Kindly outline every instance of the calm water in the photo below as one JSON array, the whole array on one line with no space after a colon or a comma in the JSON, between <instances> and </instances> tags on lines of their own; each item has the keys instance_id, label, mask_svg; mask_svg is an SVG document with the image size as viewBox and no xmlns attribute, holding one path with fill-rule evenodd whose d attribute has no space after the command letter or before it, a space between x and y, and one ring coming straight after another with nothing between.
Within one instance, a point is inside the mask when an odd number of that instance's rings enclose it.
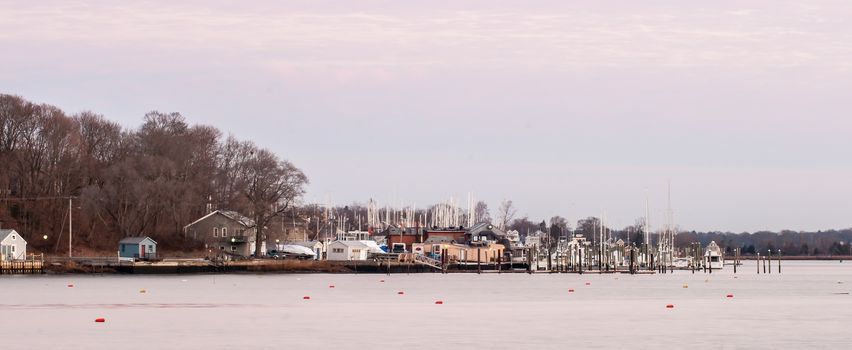
<instances>
[{"instance_id":1,"label":"calm water","mask_svg":"<svg viewBox=\"0 0 852 350\"><path fill-rule=\"evenodd\" d=\"M664 275L556 275L496 274L326 275L55 276L0 276L0 340L11 349L47 348L80 349L180 349L245 347L260 348L404 348L489 349L604 348L668 349L695 348L726 349L815 348L852 349L852 295L844 294L852 291L852 262L783 262L783 274L755 275L754 262L747 262L735 279L730 268L711 275L681 271ZM106 323L94 323L97 317L106 317Z\"/></svg>"}]
</instances>

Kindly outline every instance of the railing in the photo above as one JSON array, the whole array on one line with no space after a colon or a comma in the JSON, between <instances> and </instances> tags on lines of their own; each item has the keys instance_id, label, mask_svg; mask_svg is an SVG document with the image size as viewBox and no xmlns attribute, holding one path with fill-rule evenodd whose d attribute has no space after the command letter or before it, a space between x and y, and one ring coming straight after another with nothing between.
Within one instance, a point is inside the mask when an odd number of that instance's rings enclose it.
<instances>
[{"instance_id":1,"label":"railing","mask_svg":"<svg viewBox=\"0 0 852 350\"><path fill-rule=\"evenodd\" d=\"M410 262L428 266L437 269L442 269L440 260L433 259L421 254L411 253L379 253L372 255L374 259L381 262L391 262L408 263Z\"/></svg>"},{"instance_id":2,"label":"railing","mask_svg":"<svg viewBox=\"0 0 852 350\"><path fill-rule=\"evenodd\" d=\"M417 254L413 254L414 256L414 261L418 263L426 265L432 267L436 269L441 269L441 262L438 260L427 257L424 255Z\"/></svg>"}]
</instances>

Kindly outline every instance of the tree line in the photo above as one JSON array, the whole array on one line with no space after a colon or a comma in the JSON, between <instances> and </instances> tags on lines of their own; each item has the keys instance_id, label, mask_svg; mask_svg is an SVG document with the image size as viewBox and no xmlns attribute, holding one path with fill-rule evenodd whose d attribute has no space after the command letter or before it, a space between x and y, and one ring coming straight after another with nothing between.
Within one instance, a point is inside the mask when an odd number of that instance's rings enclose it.
<instances>
[{"instance_id":1,"label":"tree line","mask_svg":"<svg viewBox=\"0 0 852 350\"><path fill-rule=\"evenodd\" d=\"M91 111L69 115L55 106L33 103L14 95L0 95L0 165L4 168L0 175L0 224L4 228L15 228L36 250L58 253L67 251L68 216L72 217L75 249L114 250L116 242L124 236L150 235L166 249L192 248L195 243L184 237L183 226L214 209L239 210L256 221L259 236L264 235L263 228L292 205L304 192L308 179L296 166L250 141L242 141L208 125L190 125L181 114L153 111L145 114L140 127L128 129Z\"/></svg>"},{"instance_id":2,"label":"tree line","mask_svg":"<svg viewBox=\"0 0 852 350\"><path fill-rule=\"evenodd\" d=\"M765 231L736 233L712 231L708 232L692 231L684 231L676 228L675 245L679 248L689 248L694 242L704 247L714 240L726 254L733 254L735 249L739 249L741 255L765 255L770 249L774 255L780 250L785 256L816 256L833 255L848 256L852 254L852 229L845 229L810 232L785 230L778 232ZM580 235L596 243L599 238L601 219L593 216L581 219L572 227L566 219L560 216L555 216L546 221L534 222L527 217L513 220L508 228L520 231L522 236L539 231L548 233L555 241L561 236L570 238L573 234ZM645 229L644 218L638 218L634 224L623 228L605 227L613 241L621 239L625 243L640 246L644 243ZM651 230L650 235L651 244L656 244L656 231Z\"/></svg>"}]
</instances>

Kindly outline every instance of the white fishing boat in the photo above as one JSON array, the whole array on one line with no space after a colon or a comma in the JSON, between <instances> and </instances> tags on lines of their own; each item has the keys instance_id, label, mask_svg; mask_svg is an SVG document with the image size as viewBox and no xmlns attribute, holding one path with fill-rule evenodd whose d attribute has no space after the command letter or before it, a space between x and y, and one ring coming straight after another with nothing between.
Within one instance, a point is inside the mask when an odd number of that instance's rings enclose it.
<instances>
[{"instance_id":1,"label":"white fishing boat","mask_svg":"<svg viewBox=\"0 0 852 350\"><path fill-rule=\"evenodd\" d=\"M711 241L707 247L705 251L704 258L704 262L707 267L713 269L722 269L724 265L724 257L720 248L715 242L716 241Z\"/></svg>"}]
</instances>

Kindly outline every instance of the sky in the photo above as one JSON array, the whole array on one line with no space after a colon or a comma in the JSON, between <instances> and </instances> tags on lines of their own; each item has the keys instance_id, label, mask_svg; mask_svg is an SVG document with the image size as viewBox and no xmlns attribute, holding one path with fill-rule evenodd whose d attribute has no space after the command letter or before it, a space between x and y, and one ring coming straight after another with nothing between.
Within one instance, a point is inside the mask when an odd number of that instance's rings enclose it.
<instances>
[{"instance_id":1,"label":"sky","mask_svg":"<svg viewBox=\"0 0 852 350\"><path fill-rule=\"evenodd\" d=\"M376 200L381 204L424 206L455 197L466 203L468 193L489 204L493 216L502 199L513 200L519 215L538 221L558 214L571 220L605 213L610 224L622 228L644 215L647 196L653 227L664 222L669 181L674 222L687 231L815 230L852 227L852 24L852 3L845 1L429 1L80 1L0 1L0 92L55 105L70 113L91 110L131 128L139 125L146 111L179 112L192 123L214 125L226 133L270 149L299 166L311 179L304 201L340 204Z\"/></svg>"}]
</instances>

